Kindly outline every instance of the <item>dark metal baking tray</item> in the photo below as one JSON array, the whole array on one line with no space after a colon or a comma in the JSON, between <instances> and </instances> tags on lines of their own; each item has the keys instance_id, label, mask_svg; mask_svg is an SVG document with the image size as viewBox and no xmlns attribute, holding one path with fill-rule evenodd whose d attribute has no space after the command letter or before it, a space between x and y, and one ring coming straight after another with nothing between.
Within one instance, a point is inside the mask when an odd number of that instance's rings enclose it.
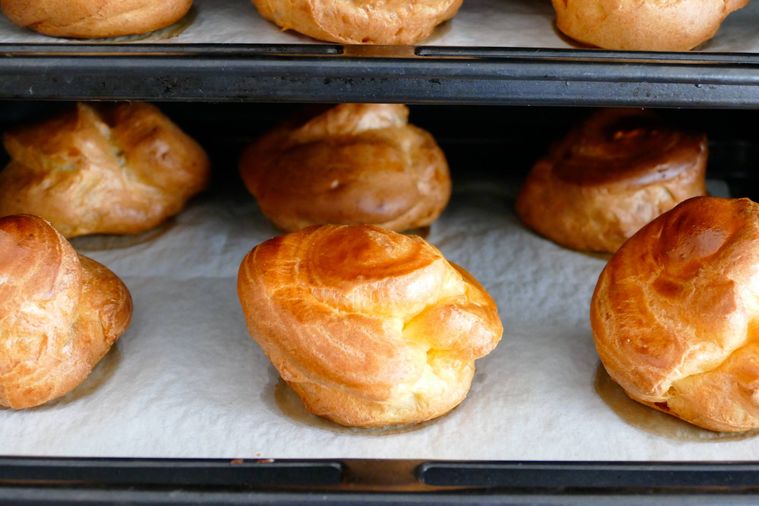
<instances>
[{"instance_id":1,"label":"dark metal baking tray","mask_svg":"<svg viewBox=\"0 0 759 506\"><path fill-rule=\"evenodd\" d=\"M3 47L0 62L0 97L6 99L137 99L175 101L264 101L295 102L380 101L424 103L538 105L615 105L714 108L756 108L759 104L759 55L631 54L594 51L481 48L453 49L449 48L346 50L336 46L224 46L182 47L142 46L44 46ZM0 460L0 504L92 504L117 502L139 504L312 504L317 503L422 504L755 504L759 485L759 466L752 464L670 464L490 462L333 461L223 461L58 460L13 458Z\"/></svg>"}]
</instances>

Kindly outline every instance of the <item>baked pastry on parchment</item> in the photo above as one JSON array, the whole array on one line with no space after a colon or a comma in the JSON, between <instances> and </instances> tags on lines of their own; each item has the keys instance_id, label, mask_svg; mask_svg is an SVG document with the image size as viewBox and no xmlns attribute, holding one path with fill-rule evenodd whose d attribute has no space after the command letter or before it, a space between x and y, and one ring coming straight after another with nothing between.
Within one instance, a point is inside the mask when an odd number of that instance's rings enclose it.
<instances>
[{"instance_id":1,"label":"baked pastry on parchment","mask_svg":"<svg viewBox=\"0 0 759 506\"><path fill-rule=\"evenodd\" d=\"M592 300L590 316L597 351L608 373L632 399L707 429L718 431L742 431L759 428L759 345L757 341L759 306L759 205L747 199L724 199L701 197L688 200L656 219L628 240L611 259L599 278Z\"/></svg>"},{"instance_id":2,"label":"baked pastry on parchment","mask_svg":"<svg viewBox=\"0 0 759 506\"><path fill-rule=\"evenodd\" d=\"M94 234L133 234L151 229L182 210L188 199L207 187L210 173L208 159L202 148L175 125L154 106L142 103L94 106L80 103L74 108L39 124L18 128L6 133L3 141L12 161L0 173L0 215L29 214L40 216L49 221L66 237Z\"/></svg>"},{"instance_id":3,"label":"baked pastry on parchment","mask_svg":"<svg viewBox=\"0 0 759 506\"><path fill-rule=\"evenodd\" d=\"M341 104L301 124L286 124L274 130L250 146L243 155L240 165L241 175L248 189L256 198L263 213L282 230L291 231L318 224L373 224L400 231L428 226L441 214L450 199L451 183L447 162L442 151L429 133L408 123L408 108L402 105L380 104Z\"/></svg>"},{"instance_id":4,"label":"baked pastry on parchment","mask_svg":"<svg viewBox=\"0 0 759 506\"><path fill-rule=\"evenodd\" d=\"M80 38L103 38L148 33L168 26L178 21L187 14L192 5L192 0L0 0L0 9L15 24L49 36Z\"/></svg>"},{"instance_id":5,"label":"baked pastry on parchment","mask_svg":"<svg viewBox=\"0 0 759 506\"><path fill-rule=\"evenodd\" d=\"M575 40L602 48L614 50L668 51L688 51L713 38L722 23L729 14L748 5L749 0L552 0L557 16L557 26L564 33Z\"/></svg>"},{"instance_id":6,"label":"baked pastry on parchment","mask_svg":"<svg viewBox=\"0 0 759 506\"><path fill-rule=\"evenodd\" d=\"M475 360L489 353L501 339L502 327L495 304L483 287L463 269L448 262L438 250L417 236L403 235L374 225L340 226L324 225L281 236L258 245L243 259L238 278L238 292L249 330L283 378L301 398L311 412L347 426L372 427L417 423L440 416L461 403L468 393L475 370Z\"/></svg>"},{"instance_id":7,"label":"baked pastry on parchment","mask_svg":"<svg viewBox=\"0 0 759 506\"><path fill-rule=\"evenodd\" d=\"M114 343L127 330L132 314L132 302L128 289L118 277L99 263L78 254L66 240L48 223L40 218L28 215L0 217L0 406L18 409L34 407L64 395L84 381L98 362L104 357Z\"/></svg>"},{"instance_id":8,"label":"baked pastry on parchment","mask_svg":"<svg viewBox=\"0 0 759 506\"><path fill-rule=\"evenodd\" d=\"M462 0L258 0L252 1L262 16L284 29L291 29L319 40L349 44L412 45L429 37L436 26L454 16L462 5Z\"/></svg>"},{"instance_id":9,"label":"baked pastry on parchment","mask_svg":"<svg viewBox=\"0 0 759 506\"><path fill-rule=\"evenodd\" d=\"M517 198L516 210L521 220L533 230L559 244L577 250L601 252L614 252L628 238L653 219L687 198L705 195L705 173L708 155L707 136L670 126L652 113L633 109L609 109L598 111L572 131L532 168Z\"/></svg>"}]
</instances>

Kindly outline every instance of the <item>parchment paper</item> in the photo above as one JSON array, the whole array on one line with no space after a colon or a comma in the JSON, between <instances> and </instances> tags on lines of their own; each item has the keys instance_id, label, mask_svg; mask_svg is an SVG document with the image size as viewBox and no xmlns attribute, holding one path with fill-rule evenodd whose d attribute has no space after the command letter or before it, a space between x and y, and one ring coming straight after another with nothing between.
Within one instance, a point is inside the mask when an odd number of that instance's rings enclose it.
<instances>
[{"instance_id":1,"label":"parchment paper","mask_svg":"<svg viewBox=\"0 0 759 506\"><path fill-rule=\"evenodd\" d=\"M439 27L433 36L421 45L518 47L533 48L571 48L570 43L559 35L554 28L554 12L549 0L467 0L454 20ZM109 42L135 42L190 44L205 43L287 44L308 44L316 41L292 32L282 32L277 27L261 18L248 0L195 0L194 13L176 26L145 36L116 39ZM698 49L710 52L759 52L759 3L754 2L747 7L731 15L715 38ZM40 43L65 42L74 44L79 42L45 37L17 27L0 15L0 43Z\"/></svg>"},{"instance_id":2,"label":"parchment paper","mask_svg":"<svg viewBox=\"0 0 759 506\"><path fill-rule=\"evenodd\" d=\"M344 429L306 414L248 335L236 294L236 274L241 259L254 245L276 234L248 195L203 197L165 228L138 238L74 240L79 249L109 266L127 282L135 302L134 322L116 349L93 374L93 379L62 401L24 412L0 410L0 455L43 456L235 458L376 458L546 460L749 460L759 455L759 438L736 441L711 441L703 430L691 442L628 424L594 390L598 364L588 323L588 302L605 259L566 250L525 230L514 215L513 200L517 185L483 180L456 185L452 203L427 237L450 259L469 269L494 296L506 328L502 342L492 354L479 361L475 380L467 401L447 416L416 428L387 432ZM674 422L676 430L691 436L687 425L643 407L643 412Z\"/></svg>"}]
</instances>

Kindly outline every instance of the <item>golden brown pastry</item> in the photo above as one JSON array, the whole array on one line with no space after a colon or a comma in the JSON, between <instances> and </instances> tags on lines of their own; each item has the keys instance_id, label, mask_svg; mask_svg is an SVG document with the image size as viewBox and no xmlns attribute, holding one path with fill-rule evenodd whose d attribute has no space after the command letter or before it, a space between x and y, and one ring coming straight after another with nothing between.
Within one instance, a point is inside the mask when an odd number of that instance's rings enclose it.
<instances>
[{"instance_id":1,"label":"golden brown pastry","mask_svg":"<svg viewBox=\"0 0 759 506\"><path fill-rule=\"evenodd\" d=\"M425 131L408 124L408 109L402 105L374 104L342 104L299 125L289 124L276 129L249 147L241 159L240 171L247 187L256 198L263 213L282 230L292 231L316 224L374 224L401 231L429 225L442 213L450 198L451 184L446 158L430 134Z\"/></svg>"},{"instance_id":2,"label":"golden brown pastry","mask_svg":"<svg viewBox=\"0 0 759 506\"><path fill-rule=\"evenodd\" d=\"M552 0L557 16L557 26L563 33L576 40L605 49L618 50L674 51L688 51L714 37L726 17L731 13L746 6L750 0Z\"/></svg>"},{"instance_id":3,"label":"golden brown pastry","mask_svg":"<svg viewBox=\"0 0 759 506\"><path fill-rule=\"evenodd\" d=\"M759 314L759 205L747 199L724 199L701 197L688 200L655 220L632 237L613 257L600 276L591 305L591 322L597 350L608 373L635 400L708 429L718 431L742 431L759 428L759 350L757 318Z\"/></svg>"},{"instance_id":4,"label":"golden brown pastry","mask_svg":"<svg viewBox=\"0 0 759 506\"><path fill-rule=\"evenodd\" d=\"M20 26L34 30L45 35L78 38L97 38L121 36L147 33L170 25L181 19L192 6L192 0L8 0L0 0L0 8L11 21Z\"/></svg>"},{"instance_id":5,"label":"golden brown pastry","mask_svg":"<svg viewBox=\"0 0 759 506\"><path fill-rule=\"evenodd\" d=\"M49 224L40 218L28 215L0 217L0 406L19 409L37 406L66 394L81 383L129 325L132 312L132 301L127 288L117 276L100 264L86 257L78 255L68 242Z\"/></svg>"},{"instance_id":6,"label":"golden brown pastry","mask_svg":"<svg viewBox=\"0 0 759 506\"><path fill-rule=\"evenodd\" d=\"M4 136L5 146L11 157L11 162L0 174L0 216L26 213L40 216L49 221L66 237L97 233L120 234L138 233L154 227L181 211L188 199L206 187L209 177L209 163L204 151L156 108L150 104L135 103L96 107L84 104L42 123L10 131Z\"/></svg>"},{"instance_id":7,"label":"golden brown pastry","mask_svg":"<svg viewBox=\"0 0 759 506\"><path fill-rule=\"evenodd\" d=\"M333 42L351 44L412 45L429 37L436 26L454 16L462 5L462 0L288 0L252 0L254 4L262 16L285 30L291 29L316 39Z\"/></svg>"},{"instance_id":8,"label":"golden brown pastry","mask_svg":"<svg viewBox=\"0 0 759 506\"><path fill-rule=\"evenodd\" d=\"M685 199L705 194L705 171L708 155L706 135L690 133L670 127L650 113L631 110L603 110L595 114L568 134L546 157L535 164L521 190L516 203L517 213L524 223L540 234L559 244L576 250L612 252L644 225Z\"/></svg>"},{"instance_id":9,"label":"golden brown pastry","mask_svg":"<svg viewBox=\"0 0 759 506\"><path fill-rule=\"evenodd\" d=\"M502 329L495 304L485 290L466 271L446 261L440 252L422 239L370 225L344 226L325 225L282 236L265 242L253 249L241 263L237 288L250 331L283 378L301 398L310 411L344 425L370 427L415 423L441 416L459 404L467 395L475 370L474 361L490 352L500 340Z\"/></svg>"}]
</instances>

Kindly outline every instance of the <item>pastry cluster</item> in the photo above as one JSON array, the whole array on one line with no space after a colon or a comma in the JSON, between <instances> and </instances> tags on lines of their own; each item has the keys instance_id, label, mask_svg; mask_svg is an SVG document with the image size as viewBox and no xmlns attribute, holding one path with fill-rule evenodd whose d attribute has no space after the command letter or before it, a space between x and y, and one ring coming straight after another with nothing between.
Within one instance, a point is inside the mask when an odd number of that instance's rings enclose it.
<instances>
[{"instance_id":1,"label":"pastry cluster","mask_svg":"<svg viewBox=\"0 0 759 506\"><path fill-rule=\"evenodd\" d=\"M256 247L242 263L238 284L240 299L253 335L285 379L313 412L346 425L366 427L416 423L440 416L458 405L467 395L474 373L474 361L490 352L501 338L502 327L494 301L465 270L446 261L440 252L422 239L393 232L428 225L443 212L452 188L445 157L430 134L409 124L406 106L342 104L303 122L282 125L248 148L241 161L241 175L264 211L281 229L302 231L272 239ZM132 302L124 284L103 266L76 253L64 237L98 233L125 234L148 230L176 213L209 182L209 161L204 151L152 105L137 103L99 106L80 104L46 121L6 132L5 144L12 160L0 174L0 273L0 297L4 314L0 319L0 405L18 409L36 406L61 396L80 384L130 323Z\"/></svg>"},{"instance_id":2,"label":"pastry cluster","mask_svg":"<svg viewBox=\"0 0 759 506\"><path fill-rule=\"evenodd\" d=\"M132 299L125 284L104 266L77 253L65 238L94 233L127 234L149 230L182 210L188 199L206 187L209 176L209 162L203 149L151 104L79 105L45 121L6 132L4 142L12 161L0 173L0 405L16 409L34 407L64 395L81 383L128 327L132 314Z\"/></svg>"},{"instance_id":3,"label":"pastry cluster","mask_svg":"<svg viewBox=\"0 0 759 506\"><path fill-rule=\"evenodd\" d=\"M454 16L462 5L463 0L299 0L284 2L277 0L252 0L254 4L262 16L284 29L291 29L319 40L349 44L412 45L429 37L436 26Z\"/></svg>"},{"instance_id":4,"label":"pastry cluster","mask_svg":"<svg viewBox=\"0 0 759 506\"><path fill-rule=\"evenodd\" d=\"M173 24L186 15L192 5L192 0L36 0L0 0L0 9L11 21L20 26L32 29L45 35L74 38L101 38L141 34L157 30Z\"/></svg>"},{"instance_id":5,"label":"pastry cluster","mask_svg":"<svg viewBox=\"0 0 759 506\"><path fill-rule=\"evenodd\" d=\"M405 105L343 104L273 129L249 146L242 155L239 174L266 216L286 233L255 246L242 261L237 280L238 295L250 334L310 412L350 427L379 427L418 423L441 416L460 404L469 393L477 360L494 350L504 331L495 301L466 270L448 261L439 250L420 237L398 232L429 225L442 213L451 195L451 179L444 154L430 134L410 124ZM759 429L759 350L755 345L759 275L759 204L746 200L704 197L708 150L706 135L676 127L647 110L599 110L575 127L532 167L518 196L515 210L527 227L567 248L614 253L597 281L589 312L596 349L609 375L636 401L716 432ZM209 160L202 148L152 105L136 103L98 106L81 104L39 124L12 129L4 137L11 161L0 174L0 406L16 409L34 407L66 394L80 384L127 328L132 317L132 301L126 285L109 269L77 253L65 237L97 233L139 233L178 213L209 182Z\"/></svg>"},{"instance_id":6,"label":"pastry cluster","mask_svg":"<svg viewBox=\"0 0 759 506\"><path fill-rule=\"evenodd\" d=\"M452 18L462 5L463 0L416 0L412 2L404 0L299 0L292 1L272 0L252 0L260 15L286 30L291 29L319 40L349 44L411 45L427 39L438 25ZM87 39L143 34L169 26L184 17L192 6L192 0L4 0L0 0L0 10L15 24L51 36Z\"/></svg>"},{"instance_id":7,"label":"pastry cluster","mask_svg":"<svg viewBox=\"0 0 759 506\"><path fill-rule=\"evenodd\" d=\"M749 0L552 0L558 29L576 41L606 49L660 51L688 51L712 39L727 16L747 5ZM462 6L462 0L251 0L261 16L284 30L291 30L318 40L342 44L411 45L420 43L429 38L437 26L453 18ZM0 0L0 10L15 24L51 36L87 39L143 34L169 26L184 17L192 6L192 0Z\"/></svg>"},{"instance_id":8,"label":"pastry cluster","mask_svg":"<svg viewBox=\"0 0 759 506\"><path fill-rule=\"evenodd\" d=\"M440 252L422 239L393 232L428 226L441 214L451 195L451 183L445 156L430 134L408 123L408 109L402 105L376 104L343 104L303 121L292 121L263 136L246 150L240 164L241 176L267 218L288 234L258 245L243 261L238 279L238 293L251 332L279 372L311 412L347 426L373 427L417 423L443 415L466 397L474 374L474 361L490 352L501 338L502 328L494 301L466 271L447 262Z\"/></svg>"},{"instance_id":9,"label":"pastry cluster","mask_svg":"<svg viewBox=\"0 0 759 506\"><path fill-rule=\"evenodd\" d=\"M575 128L532 168L517 199L516 212L527 226L557 243L573 249L614 253L599 278L591 304L590 317L596 348L606 370L632 399L707 429L718 431L744 431L759 428L759 350L754 346L759 280L759 205L747 199L721 199L704 196L708 145L705 135L672 127L650 112L632 110L600 110Z\"/></svg>"}]
</instances>

